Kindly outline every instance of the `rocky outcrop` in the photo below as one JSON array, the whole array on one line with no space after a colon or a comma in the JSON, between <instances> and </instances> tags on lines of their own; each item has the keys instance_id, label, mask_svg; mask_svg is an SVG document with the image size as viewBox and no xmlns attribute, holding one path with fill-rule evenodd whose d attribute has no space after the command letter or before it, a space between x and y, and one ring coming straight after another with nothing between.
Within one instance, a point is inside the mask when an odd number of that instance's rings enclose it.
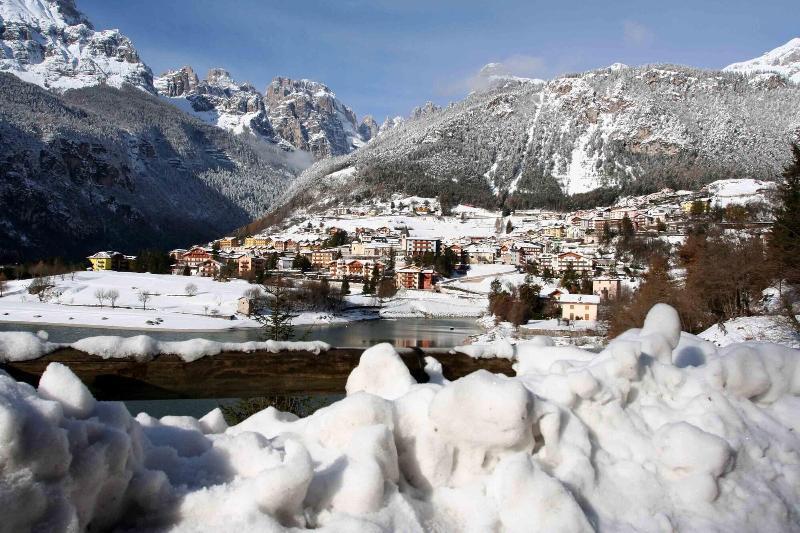
<instances>
[{"instance_id":1,"label":"rocky outcrop","mask_svg":"<svg viewBox=\"0 0 800 533\"><path fill-rule=\"evenodd\" d=\"M440 107L430 101L428 101L422 106L415 107L411 112L410 119L415 120L420 118L434 113L440 110Z\"/></svg>"},{"instance_id":2,"label":"rocky outcrop","mask_svg":"<svg viewBox=\"0 0 800 533\"><path fill-rule=\"evenodd\" d=\"M170 98L173 103L184 103L180 107L207 122L237 134L250 133L270 142L278 142L269 121L262 96L251 84L235 82L228 71L220 68L214 68L209 71L204 79L200 80L190 65L180 69L166 72L155 79L154 84L160 95Z\"/></svg>"},{"instance_id":3,"label":"rocky outcrop","mask_svg":"<svg viewBox=\"0 0 800 533\"><path fill-rule=\"evenodd\" d=\"M180 69L173 71L169 71L154 79L154 85L159 94L171 97L187 96L194 93L199 81L198 77L191 66L185 66Z\"/></svg>"},{"instance_id":4,"label":"rocky outcrop","mask_svg":"<svg viewBox=\"0 0 800 533\"><path fill-rule=\"evenodd\" d=\"M379 126L371 115L367 115L363 117L363 118L358 128L359 135L361 136L362 140L366 142L378 136L379 130Z\"/></svg>"},{"instance_id":5,"label":"rocky outcrop","mask_svg":"<svg viewBox=\"0 0 800 533\"><path fill-rule=\"evenodd\" d=\"M204 80L199 80L191 67L187 67L167 72L155 79L155 87L162 96L169 98L180 107L208 122L238 134L249 132L291 150L301 150L311 153L316 159L345 154L362 145L373 136L369 125L364 127L365 135L361 133L355 114L351 109L340 102L329 88L318 82L277 77L273 80L262 95L249 83L236 83L225 69L211 69ZM373 128L376 134L378 129L376 123Z\"/></svg>"},{"instance_id":6,"label":"rocky outcrop","mask_svg":"<svg viewBox=\"0 0 800 533\"><path fill-rule=\"evenodd\" d=\"M265 98L273 128L278 135L296 147L310 152L318 159L333 155L347 154L364 143L358 132L356 115L351 109L340 102L329 88L323 84L308 80L296 80L277 76L265 89Z\"/></svg>"},{"instance_id":7,"label":"rocky outcrop","mask_svg":"<svg viewBox=\"0 0 800 533\"><path fill-rule=\"evenodd\" d=\"M95 31L88 19L76 8L73 0L4 0L0 5L0 70L12 73L24 80L49 89L62 90L106 84L115 87L129 84L149 92L154 92L151 71L141 60L131 41L117 30Z\"/></svg>"}]
</instances>

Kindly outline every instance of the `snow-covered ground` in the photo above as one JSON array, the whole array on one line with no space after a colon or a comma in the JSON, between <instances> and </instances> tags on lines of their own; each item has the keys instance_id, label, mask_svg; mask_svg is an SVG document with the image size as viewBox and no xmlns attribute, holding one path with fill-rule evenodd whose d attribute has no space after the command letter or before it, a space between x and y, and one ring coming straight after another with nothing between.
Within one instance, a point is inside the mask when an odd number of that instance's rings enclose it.
<instances>
[{"instance_id":1,"label":"snow-covered ground","mask_svg":"<svg viewBox=\"0 0 800 533\"><path fill-rule=\"evenodd\" d=\"M744 205L749 203L758 202L768 203L767 195L773 192L777 189L777 183L745 178L740 179L735 179L719 180L707 185L707 190L711 196L713 205L724 208L730 205Z\"/></svg>"},{"instance_id":2,"label":"snow-covered ground","mask_svg":"<svg viewBox=\"0 0 800 533\"><path fill-rule=\"evenodd\" d=\"M776 316L753 316L732 319L721 325L715 325L699 334L700 338L711 342L718 346L727 346L731 344L752 341L777 343L796 348L800 348L800 335L792 329L784 317Z\"/></svg>"},{"instance_id":3,"label":"snow-covered ground","mask_svg":"<svg viewBox=\"0 0 800 533\"><path fill-rule=\"evenodd\" d=\"M430 215L420 216L390 215L381 215L365 217L343 215L335 218L327 218L323 221L327 227L335 227L346 231L351 234L355 235L356 227L376 229L386 227L395 230L408 229L412 236L420 238L437 238L454 240L465 236L474 237L490 237L496 235L495 223L497 218L471 218L463 221L453 217L439 217ZM324 220L318 217L311 217L298 224L291 226L281 233L282 237L296 240L311 239L316 239L319 235L308 230L309 223L315 228Z\"/></svg>"},{"instance_id":4,"label":"snow-covered ground","mask_svg":"<svg viewBox=\"0 0 800 533\"><path fill-rule=\"evenodd\" d=\"M55 324L117 328L208 331L235 328L259 327L259 323L242 315L236 315L237 301L252 285L242 279L219 283L210 278L119 272L87 272L54 278L56 296L45 302L40 302L36 296L28 294L27 290L30 280L10 281L8 290L0 300L0 321L33 323L42 325ZM295 324L323 324L352 320L353 316L343 317L321 312L304 312L294 320ZM95 294L99 290L115 290L120 294L113 309L106 300L101 308ZM143 310L137 295L142 290L152 295ZM187 296L187 284L194 284L198 290L195 296ZM234 314L237 319L229 320Z\"/></svg>"},{"instance_id":5,"label":"snow-covered ground","mask_svg":"<svg viewBox=\"0 0 800 533\"><path fill-rule=\"evenodd\" d=\"M420 317L438 318L455 317L478 317L486 312L488 301L484 296L477 295L442 293L414 290L400 290L395 297L385 302L381 308L380 315L387 318Z\"/></svg>"},{"instance_id":6,"label":"snow-covered ground","mask_svg":"<svg viewBox=\"0 0 800 533\"><path fill-rule=\"evenodd\" d=\"M677 312L661 304L650 313L643 328L627 332L598 354L571 347L553 347L539 338L515 346L515 378L479 371L451 383L441 376L441 364L428 359L429 383L416 383L393 348L385 343L366 350L346 383L347 397L303 419L269 408L230 428L217 409L202 418L131 416L121 402L98 402L65 365L50 364L36 389L0 373L0 499L3 503L3 527L9 531L50 530L284 531L294 527L333 532L378 531L540 532L637 531L798 531L800 523L800 351L772 344L742 343L720 348L680 331Z\"/></svg>"}]
</instances>

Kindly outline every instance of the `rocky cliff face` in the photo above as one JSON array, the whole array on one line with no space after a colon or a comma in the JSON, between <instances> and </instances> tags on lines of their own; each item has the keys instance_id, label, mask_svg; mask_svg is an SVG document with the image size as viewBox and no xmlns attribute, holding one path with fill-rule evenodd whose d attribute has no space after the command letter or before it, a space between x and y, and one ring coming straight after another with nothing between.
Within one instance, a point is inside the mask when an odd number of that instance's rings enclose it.
<instances>
[{"instance_id":1,"label":"rocky cliff face","mask_svg":"<svg viewBox=\"0 0 800 533\"><path fill-rule=\"evenodd\" d=\"M306 200L332 202L348 197L402 192L426 196L445 195L457 200L486 205L562 205L574 201L595 202L604 194L648 191L664 187L690 188L721 178L748 177L775 179L787 157L788 141L800 134L800 87L781 78L767 84L739 74L668 65L637 67L616 66L542 82L536 81L505 84L472 94L463 101L390 128L354 154L317 163L302 174L289 196L300 193ZM330 174L351 167L352 171L335 174L347 179L332 179Z\"/></svg>"},{"instance_id":2,"label":"rocky cliff face","mask_svg":"<svg viewBox=\"0 0 800 533\"><path fill-rule=\"evenodd\" d=\"M24 80L49 89L62 90L106 84L117 88L126 83L149 92L154 92L151 71L140 59L130 40L115 30L95 31L84 15L77 10L73 0L3 0L0 4L0 70L12 73Z\"/></svg>"},{"instance_id":3,"label":"rocky cliff face","mask_svg":"<svg viewBox=\"0 0 800 533\"><path fill-rule=\"evenodd\" d=\"M271 82L262 96L250 83L238 84L224 69L212 69L202 81L189 66L167 72L155 79L155 86L159 94L170 99L174 104L208 122L238 134L248 132L291 150L295 149L309 152L316 159L349 153L372 138L370 127L358 124L355 113L348 107L341 103L327 86L317 82L278 77Z\"/></svg>"},{"instance_id":4,"label":"rocky cliff face","mask_svg":"<svg viewBox=\"0 0 800 533\"><path fill-rule=\"evenodd\" d=\"M204 79L200 80L190 65L180 69L166 72L155 79L154 84L159 94L170 99L171 103L207 122L237 134L251 133L260 138L272 142L281 142L276 137L269 120L263 98L252 85L245 83L240 84L235 82L227 71L218 68L210 70Z\"/></svg>"},{"instance_id":5,"label":"rocky cliff face","mask_svg":"<svg viewBox=\"0 0 800 533\"><path fill-rule=\"evenodd\" d=\"M277 134L297 148L311 152L318 159L333 155L347 154L364 143L359 134L355 113L348 107L341 103L327 86L310 80L294 80L277 76L266 88L265 97L272 125Z\"/></svg>"},{"instance_id":6,"label":"rocky cliff face","mask_svg":"<svg viewBox=\"0 0 800 533\"><path fill-rule=\"evenodd\" d=\"M367 142L374 138L378 135L380 129L379 126L375 120L371 115L365 115L358 127L358 131L363 141Z\"/></svg>"}]
</instances>

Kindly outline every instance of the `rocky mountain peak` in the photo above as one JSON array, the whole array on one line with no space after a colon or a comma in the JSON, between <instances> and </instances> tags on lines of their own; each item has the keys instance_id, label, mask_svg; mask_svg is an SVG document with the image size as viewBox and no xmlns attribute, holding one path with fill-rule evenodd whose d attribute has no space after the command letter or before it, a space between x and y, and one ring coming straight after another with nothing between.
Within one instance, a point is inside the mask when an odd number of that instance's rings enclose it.
<instances>
[{"instance_id":1,"label":"rocky mountain peak","mask_svg":"<svg viewBox=\"0 0 800 533\"><path fill-rule=\"evenodd\" d=\"M198 77L191 66L185 66L180 69L166 72L154 79L154 85L157 91L161 94L172 97L187 95L194 92L199 82Z\"/></svg>"},{"instance_id":2,"label":"rocky mountain peak","mask_svg":"<svg viewBox=\"0 0 800 533\"><path fill-rule=\"evenodd\" d=\"M222 87L227 86L236 86L236 85L232 77L228 71L222 68L213 68L208 71L205 79L210 84Z\"/></svg>"},{"instance_id":3,"label":"rocky mountain peak","mask_svg":"<svg viewBox=\"0 0 800 533\"><path fill-rule=\"evenodd\" d=\"M371 115L365 115L362 119L361 123L359 124L358 131L361 137L365 142L370 140L374 138L378 135L379 131L379 126L375 120Z\"/></svg>"},{"instance_id":4,"label":"rocky mountain peak","mask_svg":"<svg viewBox=\"0 0 800 533\"><path fill-rule=\"evenodd\" d=\"M141 60L131 41L117 30L95 31L87 17L77 9L73 0L3 0L0 4L0 70L12 73L21 79L48 89L63 90L104 84L119 87L126 83L149 92L155 92L152 82L152 72Z\"/></svg>"},{"instance_id":5,"label":"rocky mountain peak","mask_svg":"<svg viewBox=\"0 0 800 533\"><path fill-rule=\"evenodd\" d=\"M339 101L334 93L324 84L306 79L296 80L284 77L275 77L266 89L265 97L273 129L281 137L297 148L310 152L318 159L332 155L340 155L348 153L364 143L364 139L359 135L356 115L351 109Z\"/></svg>"},{"instance_id":6,"label":"rocky mountain peak","mask_svg":"<svg viewBox=\"0 0 800 533\"><path fill-rule=\"evenodd\" d=\"M431 101L427 101L423 106L416 107L412 110L410 118L415 119L432 114L442 109Z\"/></svg>"},{"instance_id":7,"label":"rocky mountain peak","mask_svg":"<svg viewBox=\"0 0 800 533\"><path fill-rule=\"evenodd\" d=\"M339 155L348 153L371 138L361 134L355 113L339 101L334 93L325 84L305 79L297 80L285 77L276 77L267 87L262 96L252 84L236 82L229 72L222 68L212 68L204 79L199 80L191 67L170 71L155 79L155 85L160 95L173 99L176 105L206 121L236 133L252 133L268 141L279 144L289 150L297 149L309 152L318 159L331 155ZM376 135L379 128L374 124ZM365 131L371 130L368 124Z\"/></svg>"}]
</instances>

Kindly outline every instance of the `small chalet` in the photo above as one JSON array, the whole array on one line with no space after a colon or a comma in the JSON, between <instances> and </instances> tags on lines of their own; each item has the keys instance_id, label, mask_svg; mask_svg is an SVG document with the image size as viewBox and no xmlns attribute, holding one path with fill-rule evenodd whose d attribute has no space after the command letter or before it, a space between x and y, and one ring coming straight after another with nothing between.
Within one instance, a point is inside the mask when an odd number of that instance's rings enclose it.
<instances>
[{"instance_id":1,"label":"small chalet","mask_svg":"<svg viewBox=\"0 0 800 533\"><path fill-rule=\"evenodd\" d=\"M600 296L596 295L574 294L564 294L559 296L558 300L562 313L562 319L582 321L597 321L597 316L598 308L600 301Z\"/></svg>"}]
</instances>

